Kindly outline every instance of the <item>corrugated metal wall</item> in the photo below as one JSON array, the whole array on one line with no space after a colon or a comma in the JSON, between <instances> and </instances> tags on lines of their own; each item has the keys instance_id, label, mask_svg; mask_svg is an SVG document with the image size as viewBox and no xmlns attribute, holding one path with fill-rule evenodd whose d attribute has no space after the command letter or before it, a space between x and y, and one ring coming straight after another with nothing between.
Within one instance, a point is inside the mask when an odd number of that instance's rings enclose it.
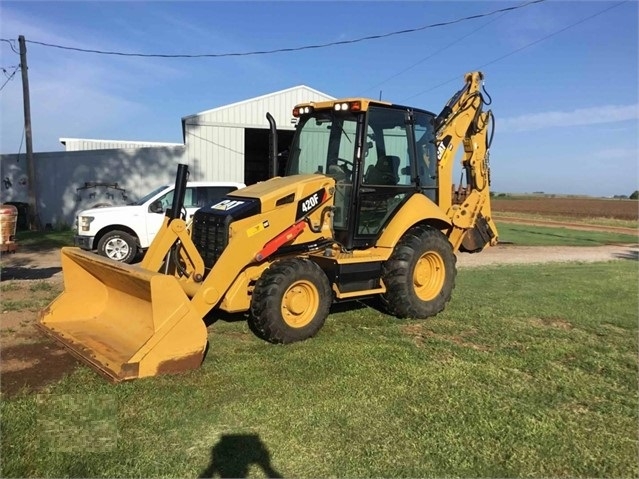
<instances>
[{"instance_id":1,"label":"corrugated metal wall","mask_svg":"<svg viewBox=\"0 0 639 479\"><path fill-rule=\"evenodd\" d=\"M53 225L67 224L72 225L77 211L105 202L116 205L125 204L140 198L153 189L163 184L173 184L178 163L187 161L184 157L184 147L124 149L65 152L34 153L36 176L35 186L40 219L43 225L49 223ZM23 155L0 155L0 175L2 179L0 186L0 201L28 202L28 181L26 159ZM112 185L117 183L118 189L101 186L90 188L82 188L87 183L102 183Z\"/></svg>"},{"instance_id":2,"label":"corrugated metal wall","mask_svg":"<svg viewBox=\"0 0 639 479\"><path fill-rule=\"evenodd\" d=\"M81 151L92 150L115 149L131 149L157 147L170 147L183 146L176 143L129 141L109 140L102 140L67 138L61 138L60 141L64 143L66 151Z\"/></svg>"},{"instance_id":3,"label":"corrugated metal wall","mask_svg":"<svg viewBox=\"0 0 639 479\"><path fill-rule=\"evenodd\" d=\"M214 177L224 178L230 181L244 182L244 128L240 126L220 126L189 124L188 122L185 126L186 155L187 161L194 166L191 177L195 180L203 180Z\"/></svg>"}]
</instances>

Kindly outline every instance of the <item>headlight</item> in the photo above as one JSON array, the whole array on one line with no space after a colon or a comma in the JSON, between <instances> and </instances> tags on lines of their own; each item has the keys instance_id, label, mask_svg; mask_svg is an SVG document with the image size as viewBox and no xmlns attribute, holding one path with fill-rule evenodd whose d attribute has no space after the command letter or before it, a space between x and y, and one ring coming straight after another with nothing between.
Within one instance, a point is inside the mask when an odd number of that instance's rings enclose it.
<instances>
[{"instance_id":1,"label":"headlight","mask_svg":"<svg viewBox=\"0 0 639 479\"><path fill-rule=\"evenodd\" d=\"M86 216L80 216L79 219L79 223L80 231L89 231L91 222L94 220L94 217Z\"/></svg>"},{"instance_id":2,"label":"headlight","mask_svg":"<svg viewBox=\"0 0 639 479\"><path fill-rule=\"evenodd\" d=\"M301 115L305 114L309 114L315 109L311 106L296 106L293 110L293 116L298 119Z\"/></svg>"},{"instance_id":3,"label":"headlight","mask_svg":"<svg viewBox=\"0 0 639 479\"><path fill-rule=\"evenodd\" d=\"M348 102L336 103L334 105L334 110L337 111L352 111L357 112L361 111L361 102L359 101L350 101L352 102Z\"/></svg>"}]
</instances>

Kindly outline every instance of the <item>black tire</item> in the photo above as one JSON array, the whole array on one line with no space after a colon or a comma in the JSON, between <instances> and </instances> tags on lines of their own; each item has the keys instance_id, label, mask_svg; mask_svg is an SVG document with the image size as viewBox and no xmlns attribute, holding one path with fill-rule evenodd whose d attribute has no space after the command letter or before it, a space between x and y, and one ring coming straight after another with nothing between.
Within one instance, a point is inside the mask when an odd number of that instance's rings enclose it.
<instances>
[{"instance_id":1,"label":"black tire","mask_svg":"<svg viewBox=\"0 0 639 479\"><path fill-rule=\"evenodd\" d=\"M136 239L128 233L118 230L113 230L102 236L98 243L97 248L98 254L117 261L129 264L134 260L137 254L138 250Z\"/></svg>"},{"instance_id":2,"label":"black tire","mask_svg":"<svg viewBox=\"0 0 639 479\"><path fill-rule=\"evenodd\" d=\"M390 259L384 264L382 275L387 291L380 297L388 313L399 318L407 318L424 319L435 315L442 311L450 299L455 285L456 269L456 257L449 241L439 230L426 226L416 226L407 231L395 247Z\"/></svg>"},{"instance_id":3,"label":"black tire","mask_svg":"<svg viewBox=\"0 0 639 479\"><path fill-rule=\"evenodd\" d=\"M272 343L281 343L285 344L305 340L315 335L322 327L328 314L333 299L328 279L319 266L310 260L301 258L294 258L279 261L270 266L256 282L252 297L249 318L249 326L260 337Z\"/></svg>"}]
</instances>

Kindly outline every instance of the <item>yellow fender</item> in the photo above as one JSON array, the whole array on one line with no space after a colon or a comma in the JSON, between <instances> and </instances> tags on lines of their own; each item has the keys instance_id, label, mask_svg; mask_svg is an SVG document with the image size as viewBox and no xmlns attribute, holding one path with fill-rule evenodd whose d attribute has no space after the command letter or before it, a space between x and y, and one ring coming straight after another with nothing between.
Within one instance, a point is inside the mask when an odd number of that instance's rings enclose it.
<instances>
[{"instance_id":1,"label":"yellow fender","mask_svg":"<svg viewBox=\"0 0 639 479\"><path fill-rule=\"evenodd\" d=\"M425 196L420 194L413 194L406 202L385 229L377 242L376 246L382 248L388 248L392 250L407 230L419 223L430 222L435 227L441 230L446 230L451 227L451 223L450 219L438 206Z\"/></svg>"}]
</instances>

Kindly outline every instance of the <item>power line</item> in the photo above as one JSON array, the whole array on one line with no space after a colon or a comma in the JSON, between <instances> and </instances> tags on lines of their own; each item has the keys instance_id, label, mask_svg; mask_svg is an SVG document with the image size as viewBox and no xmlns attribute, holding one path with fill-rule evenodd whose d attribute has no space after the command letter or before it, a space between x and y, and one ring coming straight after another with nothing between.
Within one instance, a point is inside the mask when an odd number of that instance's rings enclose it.
<instances>
[{"instance_id":1,"label":"power line","mask_svg":"<svg viewBox=\"0 0 639 479\"><path fill-rule=\"evenodd\" d=\"M489 21L465 35L450 43L438 50L421 59L404 69L390 76L369 88L368 88L363 91L367 91L377 87L409 71L429 59L434 57L447 49L479 31L498 20L509 12L504 12L499 16Z\"/></svg>"},{"instance_id":2,"label":"power line","mask_svg":"<svg viewBox=\"0 0 639 479\"><path fill-rule=\"evenodd\" d=\"M0 68L5 76L7 77L10 76L10 75L7 70L8 69L13 69L21 67L18 65L11 65L13 66L2 67Z\"/></svg>"},{"instance_id":3,"label":"power line","mask_svg":"<svg viewBox=\"0 0 639 479\"><path fill-rule=\"evenodd\" d=\"M262 55L324 48L334 46L344 45L379 39L421 31L433 28L446 26L490 16L500 13L516 10L547 1L548 0L532 0L527 3L515 6L502 8L489 12L468 16L454 20L426 25L424 26L381 34L362 37L354 39L319 44L269 50L212 54L153 54L133 53L87 49L53 44L31 40L27 40L30 43L48 47L87 53L121 56L134 57L175 58L210 58L233 57L256 55ZM0 39L3 41L10 41L6 39Z\"/></svg>"},{"instance_id":4,"label":"power line","mask_svg":"<svg viewBox=\"0 0 639 479\"><path fill-rule=\"evenodd\" d=\"M10 80L12 80L16 73L20 68L20 65L16 66L13 72L7 76L7 78L5 82L0 87L0 92L5 87ZM2 68L4 74L7 75L6 69Z\"/></svg>"},{"instance_id":5,"label":"power line","mask_svg":"<svg viewBox=\"0 0 639 479\"><path fill-rule=\"evenodd\" d=\"M18 54L19 56L19 52L15 47L15 40L6 39L2 38L4 39L0 39L0 41L3 41L9 44L14 53Z\"/></svg>"},{"instance_id":6,"label":"power line","mask_svg":"<svg viewBox=\"0 0 639 479\"><path fill-rule=\"evenodd\" d=\"M628 2L631 0L624 0L620 2L582 19L563 28L547 35L521 47L472 69L473 71L482 69L487 66L494 64L523 50L537 44L576 26L603 14ZM445 85L459 79L460 75L458 75L428 89L415 94L400 101L404 102Z\"/></svg>"}]
</instances>

